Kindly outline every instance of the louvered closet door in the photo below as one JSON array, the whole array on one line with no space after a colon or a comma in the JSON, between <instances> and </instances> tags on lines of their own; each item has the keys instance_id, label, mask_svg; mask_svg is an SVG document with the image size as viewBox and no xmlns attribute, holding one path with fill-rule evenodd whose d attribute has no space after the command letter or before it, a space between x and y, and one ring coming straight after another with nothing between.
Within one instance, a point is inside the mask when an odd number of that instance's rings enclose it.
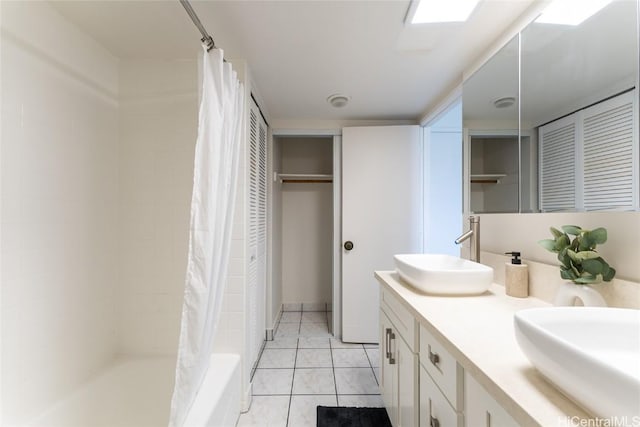
<instances>
[{"instance_id":1,"label":"louvered closet door","mask_svg":"<svg viewBox=\"0 0 640 427\"><path fill-rule=\"evenodd\" d=\"M570 210L576 209L576 129L575 116L571 116L540 127L539 132L541 165L540 170L540 205L543 212Z\"/></svg>"},{"instance_id":2,"label":"louvered closet door","mask_svg":"<svg viewBox=\"0 0 640 427\"><path fill-rule=\"evenodd\" d=\"M248 240L249 244L249 270L247 288L249 309L248 311L249 357L252 362L256 362L265 336L266 273L266 236L267 232L266 203L267 182L266 177L267 167L266 163L267 137L267 127L259 112L257 105L252 101L249 116L249 232Z\"/></svg>"},{"instance_id":3,"label":"louvered closet door","mask_svg":"<svg viewBox=\"0 0 640 427\"><path fill-rule=\"evenodd\" d=\"M637 143L634 143L634 119L637 115L634 104L634 92L629 92L584 110L583 116L584 166L584 206L587 211L610 209L632 209L638 205L637 172L637 164Z\"/></svg>"}]
</instances>

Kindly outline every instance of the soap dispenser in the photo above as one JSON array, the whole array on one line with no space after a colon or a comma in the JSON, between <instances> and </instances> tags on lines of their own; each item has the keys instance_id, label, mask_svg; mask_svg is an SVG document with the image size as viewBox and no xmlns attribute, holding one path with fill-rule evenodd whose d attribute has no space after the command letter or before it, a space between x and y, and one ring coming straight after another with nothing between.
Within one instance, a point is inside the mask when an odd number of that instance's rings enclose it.
<instances>
[{"instance_id":1,"label":"soap dispenser","mask_svg":"<svg viewBox=\"0 0 640 427\"><path fill-rule=\"evenodd\" d=\"M528 267L526 264L522 264L520 257L521 256L520 252L513 251L505 253L512 256L511 262L507 263L505 267L505 286L506 294L510 296L523 298L529 296L528 281Z\"/></svg>"}]
</instances>

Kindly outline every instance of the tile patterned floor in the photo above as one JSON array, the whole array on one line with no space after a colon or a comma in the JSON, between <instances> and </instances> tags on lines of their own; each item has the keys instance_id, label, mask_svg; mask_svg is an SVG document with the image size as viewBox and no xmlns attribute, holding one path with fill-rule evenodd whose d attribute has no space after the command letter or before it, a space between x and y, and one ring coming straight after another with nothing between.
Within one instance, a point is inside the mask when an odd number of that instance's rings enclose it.
<instances>
[{"instance_id":1,"label":"tile patterned floor","mask_svg":"<svg viewBox=\"0 0 640 427\"><path fill-rule=\"evenodd\" d=\"M285 311L282 315L274 340L267 342L253 376L253 400L250 410L240 416L237 427L316 427L316 409L318 405L339 406L384 407L378 388L378 376L379 350L377 345L344 343L334 338L328 331L328 313L324 311Z\"/></svg>"}]
</instances>

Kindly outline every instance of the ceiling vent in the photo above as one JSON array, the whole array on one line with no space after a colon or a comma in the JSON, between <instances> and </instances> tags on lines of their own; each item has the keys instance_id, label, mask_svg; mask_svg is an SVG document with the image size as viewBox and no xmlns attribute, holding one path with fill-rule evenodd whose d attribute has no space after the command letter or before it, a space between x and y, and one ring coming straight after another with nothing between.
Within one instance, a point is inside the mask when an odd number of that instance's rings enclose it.
<instances>
[{"instance_id":1,"label":"ceiling vent","mask_svg":"<svg viewBox=\"0 0 640 427\"><path fill-rule=\"evenodd\" d=\"M350 97L342 94L332 94L334 95L330 95L327 99L327 102L332 106L336 108L341 108L345 106L349 103L350 99Z\"/></svg>"}]
</instances>

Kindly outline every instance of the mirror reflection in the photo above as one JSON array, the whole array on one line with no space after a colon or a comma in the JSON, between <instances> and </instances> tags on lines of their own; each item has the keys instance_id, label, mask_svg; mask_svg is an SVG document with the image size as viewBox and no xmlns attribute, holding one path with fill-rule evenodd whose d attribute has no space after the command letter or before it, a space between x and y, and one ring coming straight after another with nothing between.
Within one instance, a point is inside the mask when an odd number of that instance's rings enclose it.
<instances>
[{"instance_id":1,"label":"mirror reflection","mask_svg":"<svg viewBox=\"0 0 640 427\"><path fill-rule=\"evenodd\" d=\"M519 185L520 165L520 148L518 142L518 41L516 36L463 84L463 126L466 131L466 142L469 172L467 180L468 192L468 210L475 213L519 212L520 183Z\"/></svg>"},{"instance_id":2,"label":"mirror reflection","mask_svg":"<svg viewBox=\"0 0 640 427\"><path fill-rule=\"evenodd\" d=\"M637 1L620 0L612 2L578 25L546 24L541 18L531 23L521 34L521 132L540 145L539 181L540 185L540 210L547 211L637 209L638 202L637 176L639 167L633 162L637 154L637 129L638 115L632 91L637 84L638 62Z\"/></svg>"}]
</instances>

